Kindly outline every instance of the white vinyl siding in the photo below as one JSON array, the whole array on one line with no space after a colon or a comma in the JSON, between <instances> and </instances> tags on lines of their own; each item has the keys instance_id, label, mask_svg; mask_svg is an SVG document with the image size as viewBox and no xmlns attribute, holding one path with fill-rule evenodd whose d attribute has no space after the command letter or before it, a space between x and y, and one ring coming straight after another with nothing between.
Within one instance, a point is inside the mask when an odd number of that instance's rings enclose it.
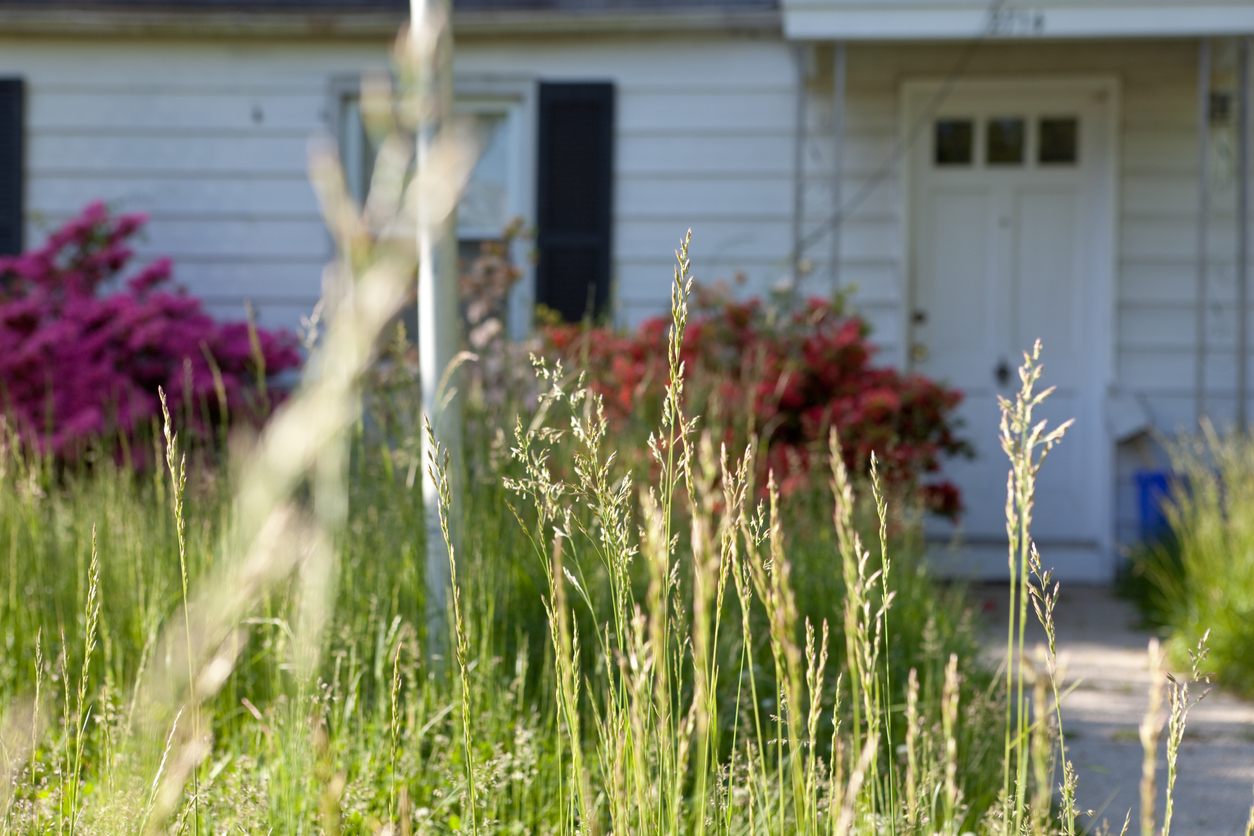
<instances>
[{"instance_id":1,"label":"white vinyl siding","mask_svg":"<svg viewBox=\"0 0 1254 836\"><path fill-rule=\"evenodd\" d=\"M309 137L333 129L331 82L386 65L387 44L352 40L249 42L24 39L0 40L0 73L20 74L28 81L27 243L34 244L93 199L104 199L120 211L143 211L153 218L138 248L140 260L168 254L176 261L176 281L202 297L217 315L240 316L246 299L253 302L265 324L293 327L318 298L328 244L306 170ZM617 318L625 325L666 310L674 249L687 229L693 228L693 272L706 281L746 274L745 294L761 294L790 269L794 68L788 46L776 37L689 35L678 37L510 40L462 38L458 43L456 76L510 82L611 80L616 86L614 273Z\"/></svg>"},{"instance_id":2,"label":"white vinyl siding","mask_svg":"<svg viewBox=\"0 0 1254 836\"><path fill-rule=\"evenodd\" d=\"M330 129L330 79L387 67L387 43L337 41L63 40L26 37L0 40L0 74L20 75L27 81L26 242L31 247L90 202L102 198L119 212L145 212L152 219L136 242L138 263L163 255L175 260L174 280L205 300L212 314L242 319L245 300L254 304L261 324L295 329L320 297L322 270L329 254L329 242L307 174L309 138Z\"/></svg>"},{"instance_id":3,"label":"white vinyl siding","mask_svg":"<svg viewBox=\"0 0 1254 836\"><path fill-rule=\"evenodd\" d=\"M898 364L904 355L901 337L901 308L904 285L902 250L903 216L899 163L893 161L898 139L898 109L896 83L889 81L891 92L885 91L882 84L851 74L860 63L860 55L851 51L848 67L851 75L846 90L841 196L843 206L849 213L833 228L832 167L834 152L830 51L821 48L814 59L815 78L810 79L804 159L805 177L803 239L809 244L801 255L810 268L800 286L802 295L831 295L831 234L840 234L839 283L855 310L865 317L872 327L872 341L880 348L879 362Z\"/></svg>"}]
</instances>

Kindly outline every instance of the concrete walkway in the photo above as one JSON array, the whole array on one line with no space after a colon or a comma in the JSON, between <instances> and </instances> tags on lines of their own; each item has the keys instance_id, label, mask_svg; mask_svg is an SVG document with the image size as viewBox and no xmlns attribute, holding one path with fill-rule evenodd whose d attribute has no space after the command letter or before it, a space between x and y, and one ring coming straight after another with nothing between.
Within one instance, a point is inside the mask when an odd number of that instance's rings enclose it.
<instances>
[{"instance_id":1,"label":"concrete walkway","mask_svg":"<svg viewBox=\"0 0 1254 836\"><path fill-rule=\"evenodd\" d=\"M1109 589L1064 585L1056 611L1058 645L1066 686L1077 685L1063 701L1063 722L1069 756L1078 770L1078 808L1098 813L1080 820L1092 830L1105 819L1117 835L1127 812L1132 811L1129 834L1139 834L1139 792L1143 755L1138 729L1148 705L1147 648L1151 633L1135 629L1137 614L1130 603L1115 598ZM1193 836L1245 836L1254 796L1254 704L1214 690L1190 714L1180 753L1172 833ZM976 586L970 591L981 615L980 626L988 660L996 666L1004 656L1008 587L989 584ZM1166 779L1165 746L1161 746L1158 760L1157 827L1161 829ZM1044 642L1044 633L1029 608L1028 646Z\"/></svg>"}]
</instances>

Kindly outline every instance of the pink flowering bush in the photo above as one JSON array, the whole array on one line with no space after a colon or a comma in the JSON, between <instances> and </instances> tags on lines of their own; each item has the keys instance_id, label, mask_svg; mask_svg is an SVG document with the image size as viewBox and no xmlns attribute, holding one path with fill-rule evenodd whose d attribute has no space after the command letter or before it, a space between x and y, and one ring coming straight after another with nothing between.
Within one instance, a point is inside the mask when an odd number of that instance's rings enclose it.
<instances>
[{"instance_id":1,"label":"pink flowering bush","mask_svg":"<svg viewBox=\"0 0 1254 836\"><path fill-rule=\"evenodd\" d=\"M113 435L129 439L159 414L158 387L163 387L181 424L202 433L225 422L263 419L272 405L264 387L264 377L299 366L296 340L289 333L254 329L244 322L217 323L203 309L200 301L171 284L171 260L162 257L135 273L114 293L105 292L119 280L134 252L127 244L147 220L143 214L113 215L98 201L49 237L44 245L20 256L0 258L0 407L21 442L64 459L80 455L92 439Z\"/></svg>"}]
</instances>

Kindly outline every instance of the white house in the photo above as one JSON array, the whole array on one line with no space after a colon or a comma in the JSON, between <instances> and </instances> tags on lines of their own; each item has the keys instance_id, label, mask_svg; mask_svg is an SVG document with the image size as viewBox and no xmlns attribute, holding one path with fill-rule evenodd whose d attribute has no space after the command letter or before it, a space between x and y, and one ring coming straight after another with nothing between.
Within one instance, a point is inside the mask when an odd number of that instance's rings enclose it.
<instances>
[{"instance_id":1,"label":"white house","mask_svg":"<svg viewBox=\"0 0 1254 836\"><path fill-rule=\"evenodd\" d=\"M1003 572L1005 464L995 441L995 394L1010 392L1020 351L1043 338L1047 381L1060 386L1045 414L1078 421L1045 470L1035 525L1042 552L1064 578L1099 581L1112 577L1120 544L1137 536L1136 469L1155 463L1144 429L1172 432L1206 413L1223 422L1248 417L1247 248L1248 58L1254 3L1235 0L453 0L458 106L480 118L489 141L458 222L468 248L520 215L537 227L539 262L514 299L513 328L524 331L537 300L576 316L592 299L624 326L666 308L674 247L691 226L694 270L703 279L745 275L744 293L760 293L795 275L804 294L845 289L872 324L884 361L948 380L968 393L963 412L979 457L952 467L969 503L960 563L989 576ZM328 244L305 173L306 142L317 131L337 134L353 181L361 184L370 157L355 106L360 73L387 70L387 49L407 11L406 0L0 0L0 248L29 244L94 198L152 215L144 256L174 256L177 278L226 315L252 300L265 324L294 326L316 301Z\"/></svg>"}]
</instances>

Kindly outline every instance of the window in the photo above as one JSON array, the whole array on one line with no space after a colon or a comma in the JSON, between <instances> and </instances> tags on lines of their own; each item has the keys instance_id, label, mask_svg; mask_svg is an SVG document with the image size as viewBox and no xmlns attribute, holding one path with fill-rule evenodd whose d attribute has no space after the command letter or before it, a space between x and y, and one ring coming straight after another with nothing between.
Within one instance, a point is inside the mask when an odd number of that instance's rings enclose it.
<instances>
[{"instance_id":1,"label":"window","mask_svg":"<svg viewBox=\"0 0 1254 836\"><path fill-rule=\"evenodd\" d=\"M1026 132L1024 118L1011 117L1013 118L993 118L988 121L986 127L986 162L990 165L1022 165L1025 159Z\"/></svg>"},{"instance_id":2,"label":"window","mask_svg":"<svg viewBox=\"0 0 1254 836\"><path fill-rule=\"evenodd\" d=\"M369 190L370 179L378 149L373 139L367 134L362 117L360 97L355 94L345 94L340 104L340 119L337 128L337 140L348 192L359 204L364 202Z\"/></svg>"},{"instance_id":3,"label":"window","mask_svg":"<svg viewBox=\"0 0 1254 836\"><path fill-rule=\"evenodd\" d=\"M974 133L972 119L939 119L935 126L935 161L937 165L971 165L973 158L973 147Z\"/></svg>"},{"instance_id":4,"label":"window","mask_svg":"<svg viewBox=\"0 0 1254 836\"><path fill-rule=\"evenodd\" d=\"M480 81L457 81L455 109L460 117L473 119L481 145L479 157L469 179L457 211L458 256L464 264L478 256L485 242L499 240L507 225L521 217L527 229L532 225L531 177L534 166L531 139L532 109L536 86L534 82L490 80ZM332 86L338 144L349 193L361 203L366 198L378 149L366 132L360 108L359 81L346 78ZM527 242L517 241L512 258L525 274L512 290L508 305L509 332L518 338L529 332L531 320L531 269L527 257ZM416 314L411 306L403 315L408 329L416 326Z\"/></svg>"},{"instance_id":5,"label":"window","mask_svg":"<svg viewBox=\"0 0 1254 836\"><path fill-rule=\"evenodd\" d=\"M459 256L464 263L477 257L484 242L500 240L503 231L516 218L528 214L522 202L521 175L523 167L520 150L519 123L521 119L516 101L490 98L464 98L456 104L460 116L473 120L476 135L480 144L480 155L463 192L457 213L457 228Z\"/></svg>"},{"instance_id":6,"label":"window","mask_svg":"<svg viewBox=\"0 0 1254 836\"><path fill-rule=\"evenodd\" d=\"M1064 118L1043 118L1039 120L1038 135L1038 162L1043 165L1074 164L1078 163L1078 119L1071 117Z\"/></svg>"},{"instance_id":7,"label":"window","mask_svg":"<svg viewBox=\"0 0 1254 836\"><path fill-rule=\"evenodd\" d=\"M457 223L460 238L485 239L497 237L511 219L510 187L512 162L510 151L510 120L507 112L489 112L474 114L482 149L458 208Z\"/></svg>"},{"instance_id":8,"label":"window","mask_svg":"<svg viewBox=\"0 0 1254 836\"><path fill-rule=\"evenodd\" d=\"M458 101L459 115L473 119L481 143L480 156L473 170L458 208L457 225L459 242L497 239L512 219L520 214L516 185L519 162L515 147L513 103L508 101ZM359 202L365 202L378 149L374 139L368 135L362 117L359 96L345 95L341 104L338 143L348 191Z\"/></svg>"}]
</instances>

